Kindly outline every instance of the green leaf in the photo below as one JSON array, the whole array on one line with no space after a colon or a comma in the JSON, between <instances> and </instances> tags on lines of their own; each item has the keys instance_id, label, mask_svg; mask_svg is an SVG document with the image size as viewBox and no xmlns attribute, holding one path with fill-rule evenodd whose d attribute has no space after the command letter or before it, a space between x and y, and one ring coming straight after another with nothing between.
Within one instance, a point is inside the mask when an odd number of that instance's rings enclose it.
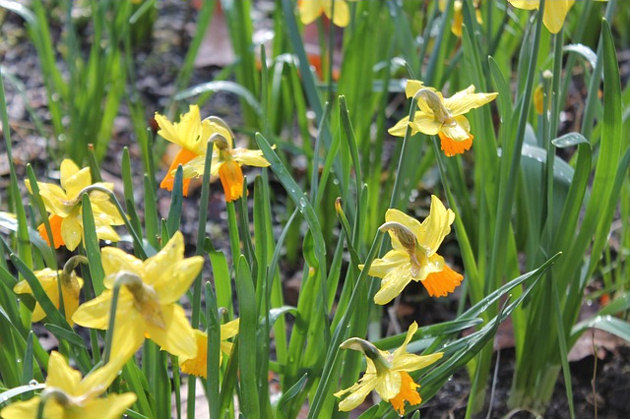
<instances>
[{"instance_id":1,"label":"green leaf","mask_svg":"<svg viewBox=\"0 0 630 419\"><path fill-rule=\"evenodd\" d=\"M171 202L167 218L167 227L169 235L171 236L179 229L180 225L183 196L183 169L181 165L176 170L171 197Z\"/></svg>"},{"instance_id":2,"label":"green leaf","mask_svg":"<svg viewBox=\"0 0 630 419\"><path fill-rule=\"evenodd\" d=\"M175 95L175 100L181 100L188 99L194 96L209 92L224 92L231 93L240 97L246 101L250 105L252 109L256 110L259 115L261 115L261 106L252 93L240 84L229 81L210 81L195 86L182 91Z\"/></svg>"},{"instance_id":3,"label":"green leaf","mask_svg":"<svg viewBox=\"0 0 630 419\"><path fill-rule=\"evenodd\" d=\"M245 257L240 255L238 261L236 276L236 280L237 294L240 312L239 331L238 359L240 383L240 404L241 410L246 417L251 418L256 418L260 417L259 406L259 398L256 377L256 358L257 350L251 347L250 343L256 342L256 331L258 322L256 316L256 303L254 287L250 270Z\"/></svg>"},{"instance_id":4,"label":"green leaf","mask_svg":"<svg viewBox=\"0 0 630 419\"><path fill-rule=\"evenodd\" d=\"M598 58L596 53L592 49L585 45L581 44L570 44L563 47L563 52L572 52L577 54L581 56L588 61L594 70L597 66L597 60Z\"/></svg>"},{"instance_id":5,"label":"green leaf","mask_svg":"<svg viewBox=\"0 0 630 419\"><path fill-rule=\"evenodd\" d=\"M105 275L102 265L99 243L95 227L92 209L88 194L84 194L82 198L82 214L84 234L83 244L85 246L91 280L95 295L100 295L105 288L103 283Z\"/></svg>"}]
</instances>

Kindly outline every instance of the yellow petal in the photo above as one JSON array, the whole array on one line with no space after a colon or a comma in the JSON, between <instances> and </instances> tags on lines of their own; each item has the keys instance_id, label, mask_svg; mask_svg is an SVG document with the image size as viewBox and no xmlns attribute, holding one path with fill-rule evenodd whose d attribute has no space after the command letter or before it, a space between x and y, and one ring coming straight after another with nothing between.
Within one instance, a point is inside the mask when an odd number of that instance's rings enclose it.
<instances>
[{"instance_id":1,"label":"yellow petal","mask_svg":"<svg viewBox=\"0 0 630 419\"><path fill-rule=\"evenodd\" d=\"M414 96L424 85L422 81L410 79L406 81L405 92L407 98L410 98Z\"/></svg>"},{"instance_id":2,"label":"yellow petal","mask_svg":"<svg viewBox=\"0 0 630 419\"><path fill-rule=\"evenodd\" d=\"M41 400L39 396L36 396L26 401L15 401L1 410L0 411L0 417L7 419L37 418L38 408ZM59 405L51 403L47 403L44 412L44 417L49 418L56 418L63 417L63 410Z\"/></svg>"},{"instance_id":3,"label":"yellow petal","mask_svg":"<svg viewBox=\"0 0 630 419\"><path fill-rule=\"evenodd\" d=\"M396 349L393 353L393 365L397 364L396 363L396 359L402 355L406 353L406 349L408 344L417 330L419 325L414 321L410 326L408 330L404 341L400 347Z\"/></svg>"},{"instance_id":4,"label":"yellow petal","mask_svg":"<svg viewBox=\"0 0 630 419\"><path fill-rule=\"evenodd\" d=\"M554 0L550 1L546 1L543 16L543 22L546 28L553 34L558 33L561 29L564 23L566 16L574 1L570 0Z\"/></svg>"},{"instance_id":5,"label":"yellow petal","mask_svg":"<svg viewBox=\"0 0 630 419\"><path fill-rule=\"evenodd\" d=\"M116 242L120 241L120 237L113 228L109 225L96 225L96 233L98 238L102 240L107 240L112 242Z\"/></svg>"},{"instance_id":6,"label":"yellow petal","mask_svg":"<svg viewBox=\"0 0 630 419\"><path fill-rule=\"evenodd\" d=\"M92 180L89 166L79 170L78 166L70 159L66 159L61 164L60 173L61 171L60 180L61 186L65 191L68 199L75 199L81 190L92 184Z\"/></svg>"},{"instance_id":7,"label":"yellow petal","mask_svg":"<svg viewBox=\"0 0 630 419\"><path fill-rule=\"evenodd\" d=\"M187 319L184 311L182 307L176 304L169 304L162 307L162 314L165 326L163 329L151 324L147 322L146 334L150 338L164 350L174 355L184 357L188 359L196 357L197 351L196 342L194 332Z\"/></svg>"},{"instance_id":8,"label":"yellow petal","mask_svg":"<svg viewBox=\"0 0 630 419\"><path fill-rule=\"evenodd\" d=\"M81 373L71 368L65 358L60 353L53 351L50 356L48 364L46 384L48 386L58 388L71 395L77 395L75 389L81 380Z\"/></svg>"},{"instance_id":9,"label":"yellow petal","mask_svg":"<svg viewBox=\"0 0 630 419\"><path fill-rule=\"evenodd\" d=\"M99 296L79 306L71 318L75 323L84 327L87 327L104 330L108 327L110 304L111 306L112 290L104 290ZM123 294L122 289L119 298L118 305L124 304L125 296L123 296L126 294L127 304L131 305L131 296L128 292Z\"/></svg>"},{"instance_id":10,"label":"yellow petal","mask_svg":"<svg viewBox=\"0 0 630 419\"><path fill-rule=\"evenodd\" d=\"M507 0L515 7L521 9L527 10L531 10L538 9L540 4L540 0Z\"/></svg>"},{"instance_id":11,"label":"yellow petal","mask_svg":"<svg viewBox=\"0 0 630 419\"><path fill-rule=\"evenodd\" d=\"M298 5L299 12L302 23L306 25L311 23L316 20L323 11L322 4L322 0L299 0Z\"/></svg>"},{"instance_id":12,"label":"yellow petal","mask_svg":"<svg viewBox=\"0 0 630 419\"><path fill-rule=\"evenodd\" d=\"M81 409L81 417L86 418L115 419L121 417L125 410L133 405L137 398L135 394L130 392L120 394L111 394L105 398L101 398L90 401L86 406Z\"/></svg>"},{"instance_id":13,"label":"yellow petal","mask_svg":"<svg viewBox=\"0 0 630 419\"><path fill-rule=\"evenodd\" d=\"M184 245L183 236L180 231L176 231L173 235L158 253L144 261L144 274L146 283L155 287L160 281L167 281L167 278L161 278L167 269L183 259L184 253Z\"/></svg>"},{"instance_id":14,"label":"yellow petal","mask_svg":"<svg viewBox=\"0 0 630 419\"><path fill-rule=\"evenodd\" d=\"M345 0L328 0L324 2L324 6L323 8L324 12L329 19L332 19L334 24L340 27L345 27L349 24L350 18L350 13L349 8ZM334 4L334 11L333 8L333 2Z\"/></svg>"},{"instance_id":15,"label":"yellow petal","mask_svg":"<svg viewBox=\"0 0 630 419\"><path fill-rule=\"evenodd\" d=\"M421 233L417 235L419 245L427 251L427 257L435 253L445 237L450 231L450 225L454 222L455 215L453 211L446 208L440 200L435 195L431 195L431 203L429 216L425 219L421 225Z\"/></svg>"},{"instance_id":16,"label":"yellow petal","mask_svg":"<svg viewBox=\"0 0 630 419\"><path fill-rule=\"evenodd\" d=\"M240 323L240 319L236 319L221 325L220 330L220 337L222 341L233 337L237 335L238 333Z\"/></svg>"},{"instance_id":17,"label":"yellow petal","mask_svg":"<svg viewBox=\"0 0 630 419\"><path fill-rule=\"evenodd\" d=\"M394 250L390 250L384 257L379 259L375 259L370 267L369 274L371 276L382 278L390 271L396 267L402 264L409 264L410 258L406 251ZM362 269L364 265L360 265L359 268Z\"/></svg>"},{"instance_id":18,"label":"yellow petal","mask_svg":"<svg viewBox=\"0 0 630 419\"><path fill-rule=\"evenodd\" d=\"M398 371L404 371L409 372L418 370L426 367L434 363L438 360L442 358L443 353L436 353L428 355L422 356L413 354L405 353L398 356L394 358L392 369Z\"/></svg>"},{"instance_id":19,"label":"yellow petal","mask_svg":"<svg viewBox=\"0 0 630 419\"><path fill-rule=\"evenodd\" d=\"M173 266L171 275L162 275L159 281L155 283L154 287L159 297L160 304L167 304L172 303L180 299L183 294L188 290L195 279L200 272L203 266L203 258L200 256L193 256L177 263Z\"/></svg>"},{"instance_id":20,"label":"yellow petal","mask_svg":"<svg viewBox=\"0 0 630 419\"><path fill-rule=\"evenodd\" d=\"M117 359L127 360L138 350L144 341L148 328L148 322L145 321L140 313L131 304L126 307L121 307L118 309L114 326L114 333L112 343L111 359ZM132 303L130 297L127 301Z\"/></svg>"},{"instance_id":21,"label":"yellow petal","mask_svg":"<svg viewBox=\"0 0 630 419\"><path fill-rule=\"evenodd\" d=\"M443 125L440 121L435 120L434 116L421 111L415 113L413 124L411 124L412 128L412 134L419 132L421 132L427 135L435 135L439 132Z\"/></svg>"},{"instance_id":22,"label":"yellow petal","mask_svg":"<svg viewBox=\"0 0 630 419\"><path fill-rule=\"evenodd\" d=\"M119 358L114 358L113 360L95 370L91 371L88 375L83 378L76 388L76 394L90 397L94 397L104 393L118 375L119 372L124 364L123 360Z\"/></svg>"},{"instance_id":23,"label":"yellow petal","mask_svg":"<svg viewBox=\"0 0 630 419\"><path fill-rule=\"evenodd\" d=\"M444 104L452 116L462 115L473 109L480 107L492 101L497 97L498 93L495 92L491 93L475 93L475 87L471 85L464 90L458 92L449 98L444 99Z\"/></svg>"},{"instance_id":24,"label":"yellow petal","mask_svg":"<svg viewBox=\"0 0 630 419\"><path fill-rule=\"evenodd\" d=\"M348 388L335 393L335 397L339 397L347 393L351 393L339 403L339 411L351 411L360 405L371 391L377 386L377 380L376 376L372 375L367 376L366 373L361 380L361 381Z\"/></svg>"},{"instance_id":25,"label":"yellow petal","mask_svg":"<svg viewBox=\"0 0 630 419\"><path fill-rule=\"evenodd\" d=\"M401 375L397 372L392 371L378 376L377 377L377 384L375 389L381 398L385 400L388 400L394 397L399 393L400 389L401 381Z\"/></svg>"},{"instance_id":26,"label":"yellow petal","mask_svg":"<svg viewBox=\"0 0 630 419\"><path fill-rule=\"evenodd\" d=\"M61 226L61 232L62 238L68 250L74 251L82 241L82 236L83 230L80 211L76 207L69 216L63 219Z\"/></svg>"},{"instance_id":27,"label":"yellow petal","mask_svg":"<svg viewBox=\"0 0 630 419\"><path fill-rule=\"evenodd\" d=\"M271 164L265 159L261 150L250 150L242 148L234 148L231 153L233 158L238 162L249 166L262 167L267 167Z\"/></svg>"},{"instance_id":28,"label":"yellow petal","mask_svg":"<svg viewBox=\"0 0 630 419\"><path fill-rule=\"evenodd\" d=\"M413 278L411 271L412 267L410 262L405 264L400 264L386 274L381 283L381 287L374 297L374 301L376 304L383 305L388 303L401 293L406 286Z\"/></svg>"},{"instance_id":29,"label":"yellow petal","mask_svg":"<svg viewBox=\"0 0 630 419\"><path fill-rule=\"evenodd\" d=\"M128 271L142 277L144 276L144 266L141 260L127 253L120 249L112 247L104 247L101 252L101 258L102 264L106 277L106 286L111 287L113 278L119 271Z\"/></svg>"},{"instance_id":30,"label":"yellow petal","mask_svg":"<svg viewBox=\"0 0 630 419\"><path fill-rule=\"evenodd\" d=\"M38 189L47 211L65 218L72 209L66 204L67 200L66 195L62 188L57 185L37 182ZM32 194L32 189L29 181L26 179L25 184L30 193Z\"/></svg>"}]
</instances>

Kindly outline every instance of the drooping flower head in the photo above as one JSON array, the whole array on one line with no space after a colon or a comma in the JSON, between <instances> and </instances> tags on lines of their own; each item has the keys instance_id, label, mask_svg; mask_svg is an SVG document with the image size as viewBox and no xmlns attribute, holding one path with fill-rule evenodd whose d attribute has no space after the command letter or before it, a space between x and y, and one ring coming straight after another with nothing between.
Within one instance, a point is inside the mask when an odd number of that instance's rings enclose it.
<instances>
[{"instance_id":1,"label":"drooping flower head","mask_svg":"<svg viewBox=\"0 0 630 419\"><path fill-rule=\"evenodd\" d=\"M206 147L209 140L213 140L213 153L211 167L211 175L220 177L225 193L226 201L230 202L242 196L243 183L242 164L260 167L270 166L260 150L249 150L242 148L233 148L233 135L228 125L218 117L211 117L201 120L198 105L190 105L189 112L180 116L180 123L172 123L165 116L155 113L155 119L161 129L157 133L167 140L182 147L174 159L159 187L172 191L174 181L174 175L178 166L183 165L183 195L187 196L191 179L202 176L204 171Z\"/></svg>"},{"instance_id":2,"label":"drooping flower head","mask_svg":"<svg viewBox=\"0 0 630 419\"><path fill-rule=\"evenodd\" d=\"M409 373L426 367L441 359L443 354L439 353L423 356L407 353L407 346L419 326L414 322L408 330L403 344L392 353L380 350L370 343L362 339L352 338L342 343L341 348L357 350L363 352L365 356L367 367L366 371L359 381L350 387L333 394L339 398L348 394L339 404L339 411L350 411L360 405L371 391L375 390L383 400L388 401L401 416L405 414L405 401L412 405L419 405L422 401L417 389L421 386L414 382Z\"/></svg>"},{"instance_id":3,"label":"drooping flower head","mask_svg":"<svg viewBox=\"0 0 630 419\"><path fill-rule=\"evenodd\" d=\"M49 220L55 248L65 245L71 251L75 250L83 239L83 224L81 202L81 195L88 186L113 190L113 184L101 182L93 183L89 167L80 169L72 160L66 159L61 163L60 172L60 179L61 187L54 184L37 182L38 189L47 211L50 213ZM124 224L124 222L118 211L106 193L98 190L92 190L88 192L96 229L97 237L102 240L119 241L119 236L111 226ZM50 241L43 222L38 228L40 235L51 245ZM24 180L29 193L33 193L29 180Z\"/></svg>"},{"instance_id":4,"label":"drooping flower head","mask_svg":"<svg viewBox=\"0 0 630 419\"><path fill-rule=\"evenodd\" d=\"M213 153L211 163L211 175L215 176L218 175L221 181L224 191L226 202L231 202L241 197L243 192L243 184L244 180L241 165L246 165L258 167L266 167L270 165L268 161L264 158L261 150L251 150L239 147L234 147L234 137L229 127L221 118L210 117L203 121L221 129L214 134L210 138L213 142ZM205 165L205 151L204 153L192 159L183 166L183 170L184 178L191 178L203 176Z\"/></svg>"},{"instance_id":5,"label":"drooping flower head","mask_svg":"<svg viewBox=\"0 0 630 419\"><path fill-rule=\"evenodd\" d=\"M453 20L451 28L452 33L457 37L461 38L462 34L463 16L463 0L455 0L453 6ZM480 7L480 0L474 0L473 5L475 9L477 22L481 24L483 21L479 7ZM448 0L439 0L438 6L440 11L443 12L446 10L446 5Z\"/></svg>"},{"instance_id":6,"label":"drooping flower head","mask_svg":"<svg viewBox=\"0 0 630 419\"><path fill-rule=\"evenodd\" d=\"M197 346L197 356L190 359L180 359L180 368L184 373L207 378L207 364L208 334L199 330L195 330ZM233 348L233 343L227 340L238 334L239 324L239 318L221 325L220 330L220 362L221 364L223 355L230 356Z\"/></svg>"},{"instance_id":7,"label":"drooping flower head","mask_svg":"<svg viewBox=\"0 0 630 419\"><path fill-rule=\"evenodd\" d=\"M349 24L350 18L350 11L346 0L298 0L298 7L301 20L304 25L309 24L316 20L323 12L329 20L331 18L334 24L340 27L345 27Z\"/></svg>"},{"instance_id":8,"label":"drooping flower head","mask_svg":"<svg viewBox=\"0 0 630 419\"><path fill-rule=\"evenodd\" d=\"M195 335L182 307L176 303L189 287L202 268L203 258L199 256L184 259L184 245L182 233L178 231L156 255L142 261L117 248L107 247L102 250L101 257L106 277L104 283L107 289L100 295L94 299L85 303L78 308L73 317L74 322L82 326L98 329L107 329L109 324L109 314L113 293L112 289L117 282L121 286L117 305L112 347L112 355L127 359L140 347L146 336L171 354L187 358L195 358L197 351Z\"/></svg>"},{"instance_id":9,"label":"drooping flower head","mask_svg":"<svg viewBox=\"0 0 630 419\"><path fill-rule=\"evenodd\" d=\"M406 86L406 94L407 98L416 97L419 110L415 113L413 122L410 123L408 115L387 131L394 136L403 137L409 125L413 134L420 132L429 135L438 135L441 141L441 147L446 156L450 157L470 149L474 137L470 132L470 124L464 114L488 103L495 99L498 93L475 93L475 87L471 85L464 90L458 92L451 97L445 99L440 92L433 88L424 86L421 81L413 80L408 80Z\"/></svg>"},{"instance_id":10,"label":"drooping flower head","mask_svg":"<svg viewBox=\"0 0 630 419\"><path fill-rule=\"evenodd\" d=\"M124 363L119 360L115 360L91 372L81 380L81 373L71 368L63 356L57 352L51 352L48 364L48 374L45 388L41 394L26 401L14 402L0 411L0 417L7 419L34 419L38 417L38 408L41 401L45 400L43 418L95 418L112 419L119 418L125 410L135 402L137 396L133 393L111 394L103 398L98 398L110 385Z\"/></svg>"},{"instance_id":11,"label":"drooping flower head","mask_svg":"<svg viewBox=\"0 0 630 419\"><path fill-rule=\"evenodd\" d=\"M32 272L35 276L54 305L59 309L60 303L58 281L61 280L61 288L64 306L65 318L72 327L73 324L71 317L76 310L79 304L79 294L84 281L73 272L68 275L64 274L63 270L55 271L49 268ZM23 280L15 285L13 289L16 294L34 294L27 281ZM32 322L38 322L45 318L46 314L40 304L36 303L32 315Z\"/></svg>"},{"instance_id":12,"label":"drooping flower head","mask_svg":"<svg viewBox=\"0 0 630 419\"><path fill-rule=\"evenodd\" d=\"M432 196L429 216L422 223L398 210L390 208L386 213L385 222L379 229L389 232L393 249L388 252L383 258L377 259L370 265L369 275L382 278L381 287L374 297L374 302L381 305L386 304L399 295L410 281L421 282L426 289L430 296L440 297L452 292L461 282L464 277L446 265L444 258L436 253L445 236L450 232L450 225L454 222L455 215L452 210L446 209L442 203L436 196ZM359 269L363 269L363 265L359 265Z\"/></svg>"}]
</instances>

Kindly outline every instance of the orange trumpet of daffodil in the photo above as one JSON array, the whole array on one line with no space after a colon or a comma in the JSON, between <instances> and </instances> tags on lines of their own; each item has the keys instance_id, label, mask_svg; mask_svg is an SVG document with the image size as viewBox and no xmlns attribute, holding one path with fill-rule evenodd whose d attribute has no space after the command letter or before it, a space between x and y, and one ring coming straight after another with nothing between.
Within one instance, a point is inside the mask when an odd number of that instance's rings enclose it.
<instances>
[{"instance_id":1,"label":"orange trumpet of daffodil","mask_svg":"<svg viewBox=\"0 0 630 419\"><path fill-rule=\"evenodd\" d=\"M152 340L173 355L189 358L194 358L197 354L195 335L182 307L176 303L189 287L201 270L203 263L203 258L199 256L184 258L184 245L182 233L178 231L156 255L142 261L117 248L107 247L102 250L101 257L104 271L106 276L104 283L107 289L100 295L94 299L85 303L78 308L73 317L74 322L82 326L98 329L107 329L109 325L109 316L114 284L120 286L116 312L112 345L112 357L128 358L140 347L146 337Z\"/></svg>"},{"instance_id":2,"label":"orange trumpet of daffodil","mask_svg":"<svg viewBox=\"0 0 630 419\"><path fill-rule=\"evenodd\" d=\"M58 281L61 280L61 289L64 305L65 318L72 327L73 324L71 317L76 310L79 304L79 294L83 284L82 278L78 277L74 271L65 276L63 270L55 271L49 268L35 271L33 273L50 299L53 304L58 308L60 307L60 302ZM15 285L13 289L16 294L33 294L29 284L26 280L22 280ZM46 314L40 304L36 303L32 313L32 322L38 322L45 318Z\"/></svg>"},{"instance_id":3,"label":"orange trumpet of daffodil","mask_svg":"<svg viewBox=\"0 0 630 419\"><path fill-rule=\"evenodd\" d=\"M450 232L450 225L454 222L455 215L452 210L446 209L442 203L436 196L432 196L429 216L422 223L398 210L390 209L386 212L385 223L379 229L389 232L393 249L382 258L374 260L369 270L369 275L382 278L381 288L374 297L374 303L382 305L386 304L399 295L410 281L421 282L431 296L439 297L449 295L461 282L464 277L446 265L444 258L436 253L445 236ZM363 265L359 265L359 269L363 269Z\"/></svg>"},{"instance_id":4,"label":"orange trumpet of daffodil","mask_svg":"<svg viewBox=\"0 0 630 419\"><path fill-rule=\"evenodd\" d=\"M298 7L301 21L304 25L309 24L316 20L323 12L329 20L331 18L334 24L340 27L345 27L349 24L350 18L350 10L346 0L298 0Z\"/></svg>"},{"instance_id":5,"label":"orange trumpet of daffodil","mask_svg":"<svg viewBox=\"0 0 630 419\"><path fill-rule=\"evenodd\" d=\"M392 353L380 350L371 343L359 338L350 338L339 346L344 349L351 349L363 352L365 356L367 367L366 371L359 381L350 387L335 393L335 397L339 398L349 393L339 404L339 411L350 411L360 405L371 391L375 390L383 400L388 401L401 416L405 414L405 401L412 405L419 405L422 401L417 389L421 386L414 382L409 373L427 367L442 358L443 354L439 353L423 356L407 353L407 346L418 327L415 321L408 330L403 344Z\"/></svg>"},{"instance_id":6,"label":"orange trumpet of daffodil","mask_svg":"<svg viewBox=\"0 0 630 419\"><path fill-rule=\"evenodd\" d=\"M136 395L130 392L121 394L110 394L103 398L98 398L100 394L104 393L116 377L123 364L120 360L115 360L91 372L82 379L80 372L71 368L65 358L60 353L52 351L48 363L48 374L45 388L41 394L26 401L14 402L0 411L0 417L7 419L14 419L37 418L40 402L44 402L43 417L51 419L74 418L92 418L113 419L118 418L136 401Z\"/></svg>"},{"instance_id":7,"label":"orange trumpet of daffodil","mask_svg":"<svg viewBox=\"0 0 630 419\"><path fill-rule=\"evenodd\" d=\"M197 356L190 359L180 359L180 368L184 373L207 378L207 366L208 334L199 330L195 330L197 346ZM239 324L239 319L235 319L220 326L220 362L221 364L223 355L230 356L233 348L233 344L227 340L238 334Z\"/></svg>"},{"instance_id":8,"label":"orange trumpet of daffodil","mask_svg":"<svg viewBox=\"0 0 630 419\"><path fill-rule=\"evenodd\" d=\"M75 250L83 239L83 223L81 207L81 195L88 186L102 188L113 191L113 184L100 182L92 183L90 169L86 167L81 169L70 159L66 159L61 163L60 174L61 187L54 184L37 182L38 189L47 211L51 214L49 220L55 248L65 245L71 251ZM111 226L125 223L107 193L96 190L88 191L93 213L97 236L101 240L120 241L119 236ZM39 233L47 242L51 244L43 222L38 228ZM29 180L24 180L29 193L33 193Z\"/></svg>"},{"instance_id":9,"label":"orange trumpet of daffodil","mask_svg":"<svg viewBox=\"0 0 630 419\"><path fill-rule=\"evenodd\" d=\"M427 135L438 135L441 141L441 147L446 156L450 157L470 149L474 137L470 132L470 124L464 114L471 110L487 104L496 98L499 93L475 93L475 87L471 85L464 90L458 92L451 97L445 99L440 92L430 87L425 87L421 81L413 80L408 80L406 86L406 94L408 98L415 97L420 110L415 113L413 122L409 122L409 117L404 118L388 131L391 135L403 137L409 125L413 134L421 132Z\"/></svg>"}]
</instances>

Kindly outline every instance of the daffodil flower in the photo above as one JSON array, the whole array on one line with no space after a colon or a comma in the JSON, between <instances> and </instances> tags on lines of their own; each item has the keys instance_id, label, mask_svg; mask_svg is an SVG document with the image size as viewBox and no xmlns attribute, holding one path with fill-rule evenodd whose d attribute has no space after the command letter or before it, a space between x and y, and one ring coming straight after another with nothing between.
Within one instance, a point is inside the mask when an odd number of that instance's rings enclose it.
<instances>
[{"instance_id":1,"label":"daffodil flower","mask_svg":"<svg viewBox=\"0 0 630 419\"><path fill-rule=\"evenodd\" d=\"M369 270L369 275L382 278L381 288L374 297L374 303L382 305L388 303L402 291L410 281L421 282L431 296L442 297L452 292L461 282L464 277L446 265L444 258L436 253L445 236L450 232L450 225L454 222L455 215L452 210L446 209L442 203L436 196L432 196L429 216L422 223L396 209L388 209L385 218L386 222L379 229L389 232L393 249L382 258L374 260ZM359 265L359 269L363 269L363 265Z\"/></svg>"},{"instance_id":2,"label":"daffodil flower","mask_svg":"<svg viewBox=\"0 0 630 419\"><path fill-rule=\"evenodd\" d=\"M309 24L316 20L323 12L329 20L331 18L334 24L340 27L345 27L349 24L350 18L350 11L346 0L298 0L298 7L301 20L304 25Z\"/></svg>"},{"instance_id":3,"label":"daffodil flower","mask_svg":"<svg viewBox=\"0 0 630 419\"><path fill-rule=\"evenodd\" d=\"M226 196L226 200L230 202L242 196L243 176L240 165L244 164L259 167L266 167L270 165L260 151L233 147L233 135L227 124L217 117L211 117L201 120L198 106L190 105L188 113L181 115L179 123L172 123L165 117L156 112L155 117L160 129L157 133L167 140L182 147L174 159L159 187L172 191L174 181L174 173L179 165L183 165L183 195L187 196L191 178L203 176L206 149L208 140L213 140L213 154L211 168L211 175L220 177Z\"/></svg>"},{"instance_id":4,"label":"daffodil flower","mask_svg":"<svg viewBox=\"0 0 630 419\"><path fill-rule=\"evenodd\" d=\"M575 0L546 0L543 12L543 22L546 28L553 34L557 33L561 30L568 12L575 2ZM538 10L540 6L540 0L507 0L516 8L527 10Z\"/></svg>"},{"instance_id":5,"label":"daffodil flower","mask_svg":"<svg viewBox=\"0 0 630 419\"><path fill-rule=\"evenodd\" d=\"M442 357L443 353L435 353L430 355L422 356L407 353L407 346L419 326L414 322L408 330L403 344L392 353L380 350L370 343L362 339L352 338L342 343L341 348L362 351L366 357L367 370L358 382L351 386L334 394L338 398L348 394L339 404L339 411L350 411L360 405L371 391L375 390L383 400L388 401L401 416L405 414L405 400L411 405L419 405L422 401L417 389L421 386L414 382L409 373L426 367L434 363Z\"/></svg>"},{"instance_id":6,"label":"daffodil flower","mask_svg":"<svg viewBox=\"0 0 630 419\"><path fill-rule=\"evenodd\" d=\"M258 167L266 167L271 164L263 157L262 151L258 150L251 150L239 147L234 147L232 133L227 124L220 119L215 117L211 117L203 121L209 123L216 127L221 127L220 131L210 137L213 142L213 153L211 163L211 175L215 176L218 175L221 181L224 191L226 202L231 202L241 197L243 192L243 184L244 180L241 165L246 165ZM184 179L198 177L202 176L205 168L205 150L204 153L192 159L183 166L183 173Z\"/></svg>"},{"instance_id":7,"label":"daffodil flower","mask_svg":"<svg viewBox=\"0 0 630 419\"><path fill-rule=\"evenodd\" d=\"M65 276L62 270L56 271L49 268L32 272L37 279L55 307L60 308L60 303L58 281L61 280L61 289L63 298L65 315L66 319L71 326L73 325L72 316L79 304L79 294L83 284L82 278L78 277L74 271ZM22 280L15 285L13 289L16 294L33 294L28 281ZM36 303L32 315L32 322L38 322L45 318L46 314L40 304Z\"/></svg>"},{"instance_id":8,"label":"daffodil flower","mask_svg":"<svg viewBox=\"0 0 630 419\"><path fill-rule=\"evenodd\" d=\"M203 258L199 256L184 258L184 245L182 233L178 231L156 255L142 261L117 248L107 247L102 250L101 257L104 271L106 276L104 283L107 289L100 295L94 299L85 303L78 308L73 317L74 322L82 326L98 329L107 329L114 286L117 280L124 285L120 287L117 305L112 345L112 357L128 358L140 347L145 338L149 338L173 355L189 358L195 358L197 351L195 335L182 307L175 303L186 291L201 270L203 263Z\"/></svg>"},{"instance_id":9,"label":"daffodil flower","mask_svg":"<svg viewBox=\"0 0 630 419\"><path fill-rule=\"evenodd\" d=\"M453 20L451 28L452 33L456 36L461 38L462 34L463 16L463 0L455 0L453 6ZM475 7L476 17L477 22L481 24L483 22L480 10L479 11L480 4L480 0L473 0L473 6ZM438 5L440 11L443 12L446 10L446 5L448 0L439 0Z\"/></svg>"},{"instance_id":10,"label":"daffodil flower","mask_svg":"<svg viewBox=\"0 0 630 419\"><path fill-rule=\"evenodd\" d=\"M71 159L66 159L61 163L60 172L60 179L61 187L54 184L37 182L39 192L47 211L51 214L49 220L55 248L65 245L71 251L75 250L83 239L83 226L81 206L81 195L88 186L96 187L113 191L113 184L100 182L93 183L89 167L80 169ZM120 241L119 236L111 226L124 224L124 222L118 211L106 193L98 190L88 191L93 213L97 236L101 240ZM50 244L50 240L43 223L38 228L40 235ZM33 192L29 180L25 180L26 187L31 195Z\"/></svg>"},{"instance_id":11,"label":"daffodil flower","mask_svg":"<svg viewBox=\"0 0 630 419\"><path fill-rule=\"evenodd\" d=\"M110 419L119 418L125 410L131 406L136 400L136 395L130 392L121 394L110 394L103 398L97 397L108 388L117 375L122 365L120 361L109 363L91 372L81 380L81 373L71 368L63 356L57 352L52 352L49 359L48 368L48 374L45 388L41 394L26 401L14 402L0 411L0 417L7 419L34 419L38 417L38 410L40 402L44 401L43 417L51 419L74 418L95 418Z\"/></svg>"},{"instance_id":12,"label":"daffodil flower","mask_svg":"<svg viewBox=\"0 0 630 419\"><path fill-rule=\"evenodd\" d=\"M199 330L195 330L196 341L197 345L197 356L190 359L180 359L180 368L184 373L207 378L207 348L208 334ZM221 325L220 330L220 362L221 364L223 355L230 356L233 348L233 344L227 340L238 334L239 324L239 319L236 319Z\"/></svg>"},{"instance_id":13,"label":"daffodil flower","mask_svg":"<svg viewBox=\"0 0 630 419\"><path fill-rule=\"evenodd\" d=\"M409 125L413 134L421 132L427 135L438 135L441 141L441 147L446 156L450 157L468 150L472 145L473 136L470 132L470 124L464 114L488 103L495 99L498 93L475 93L475 87L471 85L464 90L458 92L451 97L445 99L440 92L430 87L425 87L421 81L413 80L408 80L406 86L406 94L408 98L415 97L420 110L415 113L413 122L409 123L409 117L404 118L388 131L391 135L403 137Z\"/></svg>"}]
</instances>

